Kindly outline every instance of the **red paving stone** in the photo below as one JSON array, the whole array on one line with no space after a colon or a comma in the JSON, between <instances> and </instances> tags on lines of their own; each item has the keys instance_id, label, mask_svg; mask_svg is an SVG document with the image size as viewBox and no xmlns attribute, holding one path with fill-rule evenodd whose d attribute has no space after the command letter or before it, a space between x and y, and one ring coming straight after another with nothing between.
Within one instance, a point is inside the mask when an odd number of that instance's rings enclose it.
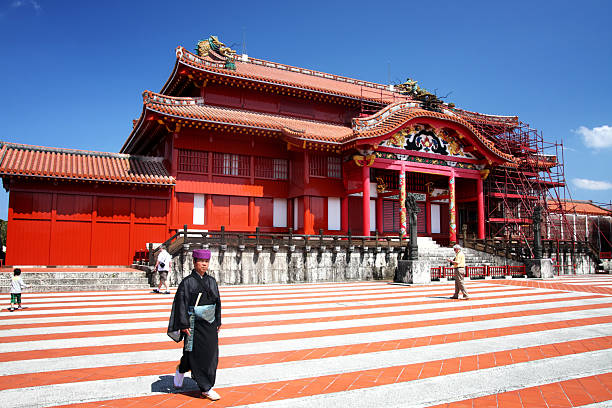
<instances>
[{"instance_id":1,"label":"red paving stone","mask_svg":"<svg viewBox=\"0 0 612 408\"><path fill-rule=\"evenodd\" d=\"M494 367L509 367L515 364L612 348L612 336L602 336L578 341L570 341L466 356L369 370L355 371L309 378L217 388L223 399L214 403L198 397L198 393L157 394L131 398L63 405L61 407L226 407L348 391L476 371ZM398 350L436 344L457 343L459 347L462 341L496 337L597 324L612 323L612 316L605 316L464 332L378 342L227 357L221 356L219 368L254 366L284 362L292 362L339 356L355 355L377 351ZM606 374L584 377L436 405L430 407L571 407L612 400L612 374ZM161 362L125 366L95 367L47 372L0 376L0 390L96 380L166 374L174 370L176 362ZM505 318L558 313L559 308L549 308L496 314L357 327L222 338L220 344L235 344L377 332L415 327L424 327ZM82 347L24 352L0 353L0 361L6 361L136 351L173 349L181 346L167 342L159 343ZM46 334L0 338L0 343L41 340L96 337L156 332L145 329L58 334ZM291 324L316 323L393 316L400 316L400 312L376 313L374 309L369 315L321 318L296 319L280 322L268 321L269 325L280 326ZM574 300L605 298L604 293L588 287L575 285L579 289L565 289L564 283L548 289L598 293L598 295L574 296ZM411 314L478 309L497 306L493 303L481 306L466 303L465 306L426 310L414 310ZM568 307L562 311L586 311L612 307L612 302ZM523 282L538 284L548 282L522 281L517 280L502 284L541 288ZM552 301L517 301L500 306L544 304ZM255 327L260 323L226 325L236 328ZM493 300L498 297L484 294L475 298ZM302 306L310 303L289 301L291 306ZM115 319L116 324L126 323L130 319ZM431 301L413 301L412 304L423 304ZM51 327L52 322L38 327ZM93 325L103 322L89 321ZM341 310L330 306L329 310ZM84 312L83 316L95 314Z\"/></svg>"}]
</instances>

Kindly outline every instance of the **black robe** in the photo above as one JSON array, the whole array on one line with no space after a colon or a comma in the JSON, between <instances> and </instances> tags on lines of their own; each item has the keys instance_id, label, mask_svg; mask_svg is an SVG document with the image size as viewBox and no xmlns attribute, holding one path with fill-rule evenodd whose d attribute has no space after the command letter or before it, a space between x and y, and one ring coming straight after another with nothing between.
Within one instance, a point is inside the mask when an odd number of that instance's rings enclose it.
<instances>
[{"instance_id":1,"label":"black robe","mask_svg":"<svg viewBox=\"0 0 612 408\"><path fill-rule=\"evenodd\" d=\"M206 273L202 278L194 269L191 274L182 280L176 292L169 321L168 332L173 332L189 328L189 306L194 306L199 293L202 293L198 305L216 304L215 319L212 323L196 318L193 342L193 348L191 352L183 351L183 357L181 361L181 372L191 370L193 378L197 383L201 391L207 391L214 386L218 361L218 329L221 325L221 302L216 280ZM185 337L182 333L177 341L181 341Z\"/></svg>"}]
</instances>

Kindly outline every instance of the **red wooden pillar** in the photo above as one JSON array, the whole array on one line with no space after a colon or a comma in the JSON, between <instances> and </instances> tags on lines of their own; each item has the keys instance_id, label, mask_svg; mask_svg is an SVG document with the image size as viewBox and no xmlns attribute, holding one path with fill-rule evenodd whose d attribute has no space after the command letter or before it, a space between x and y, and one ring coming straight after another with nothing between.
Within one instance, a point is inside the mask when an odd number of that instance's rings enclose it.
<instances>
[{"instance_id":1,"label":"red wooden pillar","mask_svg":"<svg viewBox=\"0 0 612 408\"><path fill-rule=\"evenodd\" d=\"M370 236L370 169L364 164L362 171L363 195L363 236Z\"/></svg>"},{"instance_id":2,"label":"red wooden pillar","mask_svg":"<svg viewBox=\"0 0 612 408\"><path fill-rule=\"evenodd\" d=\"M293 205L294 199L292 198L287 198L287 227L289 231L295 230L296 228L293 224L294 219L293 214Z\"/></svg>"},{"instance_id":3,"label":"red wooden pillar","mask_svg":"<svg viewBox=\"0 0 612 408\"><path fill-rule=\"evenodd\" d=\"M376 229L379 233L383 234L383 198L379 197L377 197L376 202Z\"/></svg>"},{"instance_id":4,"label":"red wooden pillar","mask_svg":"<svg viewBox=\"0 0 612 408\"><path fill-rule=\"evenodd\" d=\"M455 190L455 175L453 170L449 179L449 226L449 232L450 230L449 238L451 245L457 243L456 215Z\"/></svg>"},{"instance_id":5,"label":"red wooden pillar","mask_svg":"<svg viewBox=\"0 0 612 408\"><path fill-rule=\"evenodd\" d=\"M483 182L482 178L477 178L477 195L478 225L478 239L485 239L485 218L484 203Z\"/></svg>"},{"instance_id":6,"label":"red wooden pillar","mask_svg":"<svg viewBox=\"0 0 612 408\"><path fill-rule=\"evenodd\" d=\"M349 198L350 197L346 196L341 199L341 226L342 234L347 234L348 232L348 208Z\"/></svg>"},{"instance_id":7,"label":"red wooden pillar","mask_svg":"<svg viewBox=\"0 0 612 408\"><path fill-rule=\"evenodd\" d=\"M401 239L406 239L407 233L407 229L406 208L405 204L406 196L406 191L405 168L403 163L402 163L399 176L399 195L400 215L400 224L399 226Z\"/></svg>"},{"instance_id":8,"label":"red wooden pillar","mask_svg":"<svg viewBox=\"0 0 612 408\"><path fill-rule=\"evenodd\" d=\"M254 197L248 197L248 225L250 226L257 227L257 226L254 220L255 210L255 208Z\"/></svg>"},{"instance_id":9,"label":"red wooden pillar","mask_svg":"<svg viewBox=\"0 0 612 408\"><path fill-rule=\"evenodd\" d=\"M304 196L304 215L303 213L304 221L304 235L314 235L314 218L311 212L310 207L310 196Z\"/></svg>"},{"instance_id":10,"label":"red wooden pillar","mask_svg":"<svg viewBox=\"0 0 612 408\"><path fill-rule=\"evenodd\" d=\"M425 209L426 213L425 217L426 223L426 234L431 237L431 200L430 196L427 192L426 195L426 202Z\"/></svg>"},{"instance_id":11,"label":"red wooden pillar","mask_svg":"<svg viewBox=\"0 0 612 408\"><path fill-rule=\"evenodd\" d=\"M212 217L213 204L212 201L212 195L210 194L206 194L205 197L205 223L208 227L210 230L213 222Z\"/></svg>"}]
</instances>

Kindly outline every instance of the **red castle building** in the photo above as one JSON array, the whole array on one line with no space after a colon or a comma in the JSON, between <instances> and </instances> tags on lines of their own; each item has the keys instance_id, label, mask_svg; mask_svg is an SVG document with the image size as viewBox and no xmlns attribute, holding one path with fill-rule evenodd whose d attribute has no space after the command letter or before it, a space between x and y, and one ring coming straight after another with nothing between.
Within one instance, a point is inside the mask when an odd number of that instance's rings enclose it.
<instances>
[{"instance_id":1,"label":"red castle building","mask_svg":"<svg viewBox=\"0 0 612 408\"><path fill-rule=\"evenodd\" d=\"M485 115L458 109L409 81L400 85L383 85L253 58L245 55L238 56L213 37L199 43L197 54L178 46L175 66L160 92L144 91L142 112L119 153L94 152L3 143L0 149L0 171L5 189L10 190L6 265L131 265L134 254L149 242L162 242L185 224L191 229L253 232L258 226L262 232L313 234L323 230L325 234L388 235L406 235L405 195L413 193L419 207L418 232L444 243L454 243L463 227L476 238L520 232L528 223L534 204L543 200L550 189L564 185L550 174L559 164L554 155L543 155L542 138L515 117Z\"/></svg>"}]
</instances>

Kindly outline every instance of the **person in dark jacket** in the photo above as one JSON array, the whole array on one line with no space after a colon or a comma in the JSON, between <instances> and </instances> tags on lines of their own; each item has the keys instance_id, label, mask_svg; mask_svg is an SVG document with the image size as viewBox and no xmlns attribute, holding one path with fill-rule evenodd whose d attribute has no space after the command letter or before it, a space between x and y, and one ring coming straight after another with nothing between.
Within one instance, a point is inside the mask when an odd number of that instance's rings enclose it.
<instances>
[{"instance_id":1,"label":"person in dark jacket","mask_svg":"<svg viewBox=\"0 0 612 408\"><path fill-rule=\"evenodd\" d=\"M203 397L213 400L217 400L221 397L213 388L215 383L219 352L218 343L218 335L221 325L221 301L216 279L207 273L211 254L209 250L193 250L193 257L194 268L191 274L182 280L178 287L174 299L168 327L168 335L177 342L184 340L183 354L174 376L174 385L177 389L182 387L185 372L191 371L191 375L200 388Z\"/></svg>"}]
</instances>

